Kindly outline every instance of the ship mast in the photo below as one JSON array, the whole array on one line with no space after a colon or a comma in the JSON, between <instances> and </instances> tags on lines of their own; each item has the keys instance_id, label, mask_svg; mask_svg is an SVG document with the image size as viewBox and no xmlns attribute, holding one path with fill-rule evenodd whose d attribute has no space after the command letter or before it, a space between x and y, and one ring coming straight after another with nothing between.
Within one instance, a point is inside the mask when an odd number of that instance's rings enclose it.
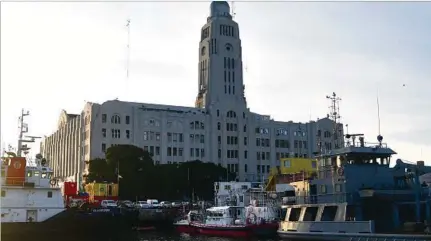
<instances>
[{"instance_id":1,"label":"ship mast","mask_svg":"<svg viewBox=\"0 0 431 241\"><path fill-rule=\"evenodd\" d=\"M338 97L335 92L330 96L326 96L326 98L330 100L330 111L328 115L328 117L332 120L334 125L333 130L333 134L334 148L337 149L341 147L340 145L340 141L341 133L339 129L341 116L340 117L339 110L339 103L342 99Z\"/></svg>"},{"instance_id":2,"label":"ship mast","mask_svg":"<svg viewBox=\"0 0 431 241\"><path fill-rule=\"evenodd\" d=\"M24 111L24 109L22 109L21 115L19 118L19 130L20 128L19 134L17 150L17 154L18 158L19 156L20 158L23 151L26 155L30 149L27 145L22 143L34 143L36 138L37 139L42 137L32 136L24 136L24 133L28 133L28 124L24 122L24 117L28 116L30 115L29 111ZM24 139L26 138L31 138L29 139Z\"/></svg>"}]
</instances>

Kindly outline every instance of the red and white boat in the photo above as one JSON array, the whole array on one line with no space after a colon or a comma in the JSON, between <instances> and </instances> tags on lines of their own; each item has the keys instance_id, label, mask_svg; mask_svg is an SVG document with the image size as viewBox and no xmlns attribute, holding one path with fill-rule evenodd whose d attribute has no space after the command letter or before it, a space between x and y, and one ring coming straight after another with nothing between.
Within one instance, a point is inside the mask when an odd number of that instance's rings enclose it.
<instances>
[{"instance_id":1,"label":"red and white boat","mask_svg":"<svg viewBox=\"0 0 431 241\"><path fill-rule=\"evenodd\" d=\"M206 210L206 216L203 222L195 221L190 222L190 225L193 229L192 233L203 235L223 237L249 237L253 235L253 231L245 222L245 208L236 206L224 206L220 207L213 207Z\"/></svg>"},{"instance_id":2,"label":"red and white boat","mask_svg":"<svg viewBox=\"0 0 431 241\"><path fill-rule=\"evenodd\" d=\"M174 225L177 232L181 233L194 234L195 232L195 228L190 225L191 222L195 221L197 216L199 215L197 211L191 210L193 211L189 211L189 212L184 218L177 221L172 225Z\"/></svg>"}]
</instances>

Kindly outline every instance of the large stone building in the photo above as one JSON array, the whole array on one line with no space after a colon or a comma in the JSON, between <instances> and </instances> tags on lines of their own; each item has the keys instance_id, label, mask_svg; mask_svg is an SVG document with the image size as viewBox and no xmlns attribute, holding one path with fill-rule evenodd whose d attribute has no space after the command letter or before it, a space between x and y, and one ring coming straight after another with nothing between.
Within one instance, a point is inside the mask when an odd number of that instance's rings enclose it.
<instances>
[{"instance_id":1,"label":"large stone building","mask_svg":"<svg viewBox=\"0 0 431 241\"><path fill-rule=\"evenodd\" d=\"M228 2L212 2L206 24L202 27L199 45L199 67L198 90L195 107L188 107L128 102L116 100L108 101L101 104L87 102L81 115L71 116L65 112L61 114L58 132L46 138L42 145L42 152L53 164L57 176L78 178L88 169L87 160L99 157L103 158L106 148L118 144L133 144L152 153L156 164L176 163L199 159L205 162L212 162L220 164L237 173L240 180L258 180L268 175L270 167L278 165L278 159L289 156L310 157L318 148L318 141L327 150L335 147L331 134L334 129L334 122L327 118L307 123L300 123L275 121L268 116L251 112L247 105L244 93L242 51L238 25L232 18ZM338 130L343 134L341 123Z\"/></svg>"}]
</instances>

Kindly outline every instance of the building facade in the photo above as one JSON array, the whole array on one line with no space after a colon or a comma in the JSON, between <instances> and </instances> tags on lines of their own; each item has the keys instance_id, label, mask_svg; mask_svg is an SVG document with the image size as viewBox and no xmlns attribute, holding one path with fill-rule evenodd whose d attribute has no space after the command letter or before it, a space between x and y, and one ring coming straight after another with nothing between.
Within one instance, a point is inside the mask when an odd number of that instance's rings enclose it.
<instances>
[{"instance_id":1,"label":"building facade","mask_svg":"<svg viewBox=\"0 0 431 241\"><path fill-rule=\"evenodd\" d=\"M257 181L268 176L270 168L278 165L280 157L309 157L320 148L318 144L327 149L335 148L335 144L331 136L334 131L334 122L327 118L307 123L300 123L275 121L268 116L251 112L247 105L243 80L242 52L238 24L231 18L228 2L212 2L206 24L202 27L199 45L198 90L195 107L188 107L128 102L116 100L108 101L101 104L87 102L79 118L81 125L72 135L76 135L73 140L78 140L78 148L74 147L76 158L56 159L57 158L67 158L62 153L63 149L52 148L61 140L55 137L62 127L54 135L47 138L43 146L45 155L52 158L54 162L80 162L72 164L64 164L78 168L77 177L88 169L87 161L98 157L103 158L107 147L119 144L132 144L151 152L155 163L160 164L177 163L195 160L220 164L237 173L238 179L245 181ZM340 123L337 127L341 136L344 131ZM68 142L63 142L65 149Z\"/></svg>"}]
</instances>

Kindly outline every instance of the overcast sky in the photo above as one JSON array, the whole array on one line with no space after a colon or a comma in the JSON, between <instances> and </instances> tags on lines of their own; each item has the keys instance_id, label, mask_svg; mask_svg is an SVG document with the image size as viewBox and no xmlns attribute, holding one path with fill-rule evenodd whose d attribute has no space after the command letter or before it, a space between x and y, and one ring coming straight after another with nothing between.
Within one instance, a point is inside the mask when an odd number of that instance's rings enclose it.
<instances>
[{"instance_id":1,"label":"overcast sky","mask_svg":"<svg viewBox=\"0 0 431 241\"><path fill-rule=\"evenodd\" d=\"M381 131L385 141L399 153L398 157L413 161L423 159L431 163L431 3L421 2L361 2L318 3L314 2L245 3L237 2L235 6L236 20L239 24L243 48L243 62L247 70L244 75L248 104L252 111L271 115L275 120L304 122L326 116L329 104L325 96L335 91L342 99L340 112L343 123L349 123L349 132L364 133L367 141L375 142L378 131L376 96L379 92L381 119ZM83 109L85 101L101 102L118 97L120 100L193 106L197 92L198 62L198 47L201 26L205 24L209 11L209 2L189 3L158 3L152 2L130 3L2 3L1 14L1 126L2 144L16 144L17 120L22 107L33 112L29 120L31 135L49 135L55 130L61 109L77 114ZM127 34L126 21L130 17L130 78L126 79Z\"/></svg>"}]
</instances>

